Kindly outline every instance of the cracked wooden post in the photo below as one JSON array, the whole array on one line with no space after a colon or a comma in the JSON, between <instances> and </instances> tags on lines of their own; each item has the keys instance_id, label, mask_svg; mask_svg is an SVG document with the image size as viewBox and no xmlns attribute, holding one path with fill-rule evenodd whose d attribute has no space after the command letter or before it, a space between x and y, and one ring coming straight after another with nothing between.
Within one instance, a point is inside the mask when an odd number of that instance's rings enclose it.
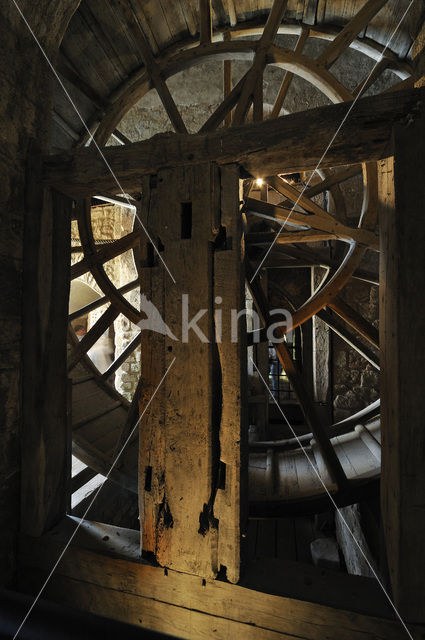
<instances>
[{"instance_id":1,"label":"cracked wooden post","mask_svg":"<svg viewBox=\"0 0 425 640\"><path fill-rule=\"evenodd\" d=\"M230 307L239 309L243 301L242 246L238 191L239 178L236 168L222 170L226 187L222 189L220 171L216 165L208 164L164 170L144 180L142 213L150 234L171 274L178 280L175 284L151 246L147 242L142 271L142 306L149 311L149 302L154 304L168 328L162 327L163 333L142 330L142 383L141 412L145 409L167 367L175 360L170 371L142 418L140 425L139 490L143 550L152 553L161 566L214 579L222 565L226 567L229 580L237 582L239 575L240 503L240 445L242 437L241 378L245 372L243 340L235 344L229 342ZM224 339L220 345L215 342L214 309L216 296L222 297ZM193 326L185 328L184 315Z\"/></svg>"}]
</instances>

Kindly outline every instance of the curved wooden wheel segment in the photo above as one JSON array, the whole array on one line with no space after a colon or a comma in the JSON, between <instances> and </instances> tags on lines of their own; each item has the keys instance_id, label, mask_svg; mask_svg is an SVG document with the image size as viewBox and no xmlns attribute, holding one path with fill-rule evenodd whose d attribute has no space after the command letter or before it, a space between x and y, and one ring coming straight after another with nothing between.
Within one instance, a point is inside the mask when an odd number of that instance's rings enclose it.
<instances>
[{"instance_id":1,"label":"curved wooden wheel segment","mask_svg":"<svg viewBox=\"0 0 425 640\"><path fill-rule=\"evenodd\" d=\"M107 244L97 245L93 233L91 218L91 203L88 199L77 202L76 213L80 241L83 258L71 266L71 281L90 272L103 295L93 303L82 307L70 315L71 322L103 306L108 305L105 311L79 342L75 343L68 360L68 369L71 371L115 321L121 312L131 323L136 324L140 321L140 312L125 298L125 294L139 288L139 278L134 279L118 289L107 275L104 267L105 263L120 256L130 250L136 253L140 242L140 232L137 228L137 217L134 218L134 230L130 233ZM137 346L137 341L133 340L102 375L104 379L110 378Z\"/></svg>"},{"instance_id":2,"label":"curved wooden wheel segment","mask_svg":"<svg viewBox=\"0 0 425 640\"><path fill-rule=\"evenodd\" d=\"M145 64L112 97L104 115L93 120L98 145L106 145L112 136L122 144L130 143L117 129L124 115L151 89L157 93L177 134L187 134L187 129L166 82L168 78L185 69L208 60L223 60L223 100L202 126L199 133L211 132L221 126L237 128L250 117L255 121L278 117L282 112L293 79L297 76L306 80L333 102L344 102L360 96L387 70L393 71L398 82L407 83L412 76L410 68L388 49L366 38L356 38L385 4L386 0L368 0L344 28L326 29L304 25L282 25L287 3L283 0L275 0L264 27L236 25L221 33L213 33L208 2L200 2L200 43L180 43L178 48L171 48L160 57L155 57L143 33L124 3L118 3L140 49ZM247 281L266 327L272 323L268 300L254 275L267 252L264 268L280 263L289 266L324 266L328 273L312 296L293 312L293 327L299 327L316 314L378 370L378 332L354 309L344 301L340 294L346 284L354 277L376 286L377 276L361 266L366 251L378 251L377 220L377 165L373 162L324 171L318 168L314 175L306 174L303 186L293 184L284 174L256 176L246 179L242 212L250 220L262 220L268 230L253 231L248 227L246 238L248 253ZM252 502L257 504L266 502L270 506L322 495L325 487L336 495L341 503L349 503L359 486L380 476L378 409L376 405L340 430L322 424L313 401L309 396L285 343L276 344L276 351L301 406L310 432L299 440L289 439L277 446L270 443L255 443L251 456L263 456L264 479L253 473ZM69 365L70 372L84 364L87 373L78 379L91 378L103 385L138 345L137 336L104 374L91 371L86 353L120 313L136 325L141 313L125 298L124 294L138 286L138 278L118 289L105 272L104 263L131 249L138 254L141 230L136 225L131 233L105 246L96 246L90 222L90 201L79 202L76 212L83 258L71 267L71 278L77 278L90 271L103 294L102 298L72 314L71 320L109 302L108 308L79 343L73 337ZM349 47L378 61L372 72L351 92L332 74L331 67ZM288 468L291 456L307 453L313 466L306 474L309 479L302 492L291 491L279 479L282 474L278 469ZM348 224L341 184L360 174L363 178L363 207L356 225ZM268 64L283 68L285 74L269 115L265 117L263 101L263 75ZM358 446L361 440L368 450L366 467L349 470L351 463L346 461L350 439ZM126 419L122 420L114 446L102 457L116 453L130 431L137 408L137 392ZM236 85L232 86L231 67L233 60L249 60L250 67ZM327 43L315 61L303 53L309 38L319 38ZM255 198L250 193L254 179L262 178L273 198ZM338 242L340 260L325 258L317 243ZM297 35L294 51L282 48L275 41L278 34ZM328 193L333 204L333 211L319 204L317 195ZM306 451L299 448L303 441Z\"/></svg>"}]
</instances>

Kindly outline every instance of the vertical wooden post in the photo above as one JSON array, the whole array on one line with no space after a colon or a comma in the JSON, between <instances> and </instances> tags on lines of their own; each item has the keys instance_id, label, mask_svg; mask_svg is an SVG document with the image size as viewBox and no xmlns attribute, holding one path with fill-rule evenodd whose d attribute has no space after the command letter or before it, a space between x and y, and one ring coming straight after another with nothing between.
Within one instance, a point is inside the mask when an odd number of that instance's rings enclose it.
<instances>
[{"instance_id":1,"label":"vertical wooden post","mask_svg":"<svg viewBox=\"0 0 425 640\"><path fill-rule=\"evenodd\" d=\"M71 200L51 190L43 190L41 175L41 156L32 156L28 172L24 248L25 257L24 268L23 378L22 383L23 413L21 495L21 529L24 533L35 536L41 535L65 515L67 506L70 466L70 434L67 412L68 383L66 368L66 343L68 319Z\"/></svg>"},{"instance_id":2,"label":"vertical wooden post","mask_svg":"<svg viewBox=\"0 0 425 640\"><path fill-rule=\"evenodd\" d=\"M143 392L141 411L146 407L167 367L174 359L174 364L142 419L140 429L139 483L143 550L152 552L161 565L208 578L215 577L221 565L225 566L230 580L237 582L239 575L240 497L240 452L243 425L242 376L245 371L242 342L232 344L230 338L230 306L239 309L243 302L242 263L243 252L239 210L238 175L235 169L223 172L222 180L217 165L205 164L197 166L163 170L144 183L144 202L142 214L167 266L176 279L175 284L151 249L151 263L142 268L142 294L155 305L170 330L167 336L153 331L142 331ZM222 297L224 338L221 344L215 343L214 305L216 296ZM199 313L197 325L205 338L190 329L186 337L183 317L186 304L189 322Z\"/></svg>"},{"instance_id":3,"label":"vertical wooden post","mask_svg":"<svg viewBox=\"0 0 425 640\"><path fill-rule=\"evenodd\" d=\"M401 614L408 622L425 623L425 585L423 577L425 572L425 467L424 462L425 440L425 334L424 330L425 252L425 227L423 215L425 192L423 142L425 135L425 114L423 108L420 117L414 117L404 125L397 125L394 132L394 156L379 162L381 251L380 282L381 403L382 445L382 507L389 571L395 603Z\"/></svg>"}]
</instances>

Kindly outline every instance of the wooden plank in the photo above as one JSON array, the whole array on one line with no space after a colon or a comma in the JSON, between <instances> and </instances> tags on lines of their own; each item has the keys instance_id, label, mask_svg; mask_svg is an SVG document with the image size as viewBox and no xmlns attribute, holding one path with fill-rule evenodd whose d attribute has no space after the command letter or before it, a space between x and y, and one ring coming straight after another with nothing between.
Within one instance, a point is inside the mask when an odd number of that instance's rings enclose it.
<instances>
[{"instance_id":1,"label":"wooden plank","mask_svg":"<svg viewBox=\"0 0 425 640\"><path fill-rule=\"evenodd\" d=\"M117 370L140 344L140 336L136 335L129 343L121 353L108 368L101 376L106 380L117 371Z\"/></svg>"},{"instance_id":2,"label":"wooden plank","mask_svg":"<svg viewBox=\"0 0 425 640\"><path fill-rule=\"evenodd\" d=\"M71 478L71 494L77 491L91 480L97 475L97 472L88 467L87 467Z\"/></svg>"},{"instance_id":3,"label":"wooden plank","mask_svg":"<svg viewBox=\"0 0 425 640\"><path fill-rule=\"evenodd\" d=\"M187 138L164 134L159 145L158 138L120 147L107 147L102 151L112 170L122 186L131 190L140 190L140 176L153 173L162 166L179 166L213 160L220 164L237 163L256 176L296 172L315 168L335 132L335 123L340 122L347 112L348 104L336 104L286 116L273 120L250 124L235 130L227 129L206 135L193 135ZM359 101L322 162L322 168L354 163L386 157L391 152L391 136L394 123L408 117L415 118L418 103L424 99L425 87L363 98ZM117 187L114 179L96 150L90 147L45 159L45 181L73 195L90 194L100 189L111 192ZM299 131L304 131L301 139Z\"/></svg>"},{"instance_id":4,"label":"wooden plank","mask_svg":"<svg viewBox=\"0 0 425 640\"><path fill-rule=\"evenodd\" d=\"M362 173L361 167L352 166L340 171L336 171L319 182L315 185L311 185L305 190L304 195L309 198L310 198L326 190L328 190L335 185L350 179Z\"/></svg>"},{"instance_id":5,"label":"wooden plank","mask_svg":"<svg viewBox=\"0 0 425 640\"><path fill-rule=\"evenodd\" d=\"M422 143L425 133L425 114L422 106L420 118L407 127L395 127L394 157L380 162L380 224L381 228L380 299L380 334L382 366L381 390L382 404L382 468L381 497L388 565L394 598L401 614L409 620L425 621L425 588L423 577L425 570L425 550L421 541L425 533L425 513L421 505L425 504L425 470L423 459L425 432L419 425L425 410L424 377L425 355L423 325L420 319L423 312L423 291L425 287L424 236L420 204L425 196L425 181L420 179L424 166Z\"/></svg>"}]
</instances>

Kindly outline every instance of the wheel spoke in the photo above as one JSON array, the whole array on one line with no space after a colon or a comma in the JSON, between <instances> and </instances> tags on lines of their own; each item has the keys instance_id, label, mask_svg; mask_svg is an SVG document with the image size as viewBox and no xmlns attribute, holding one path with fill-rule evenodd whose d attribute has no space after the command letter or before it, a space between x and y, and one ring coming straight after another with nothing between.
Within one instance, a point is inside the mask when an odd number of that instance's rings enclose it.
<instances>
[{"instance_id":1,"label":"wheel spoke","mask_svg":"<svg viewBox=\"0 0 425 640\"><path fill-rule=\"evenodd\" d=\"M279 205L275 205L251 198L246 198L245 205L247 211L266 219L275 220L280 220L290 225L298 226L304 229L308 228L327 233L338 239L348 242L354 241L377 251L379 247L379 238L374 232L361 228L352 228L344 225L322 210L326 215L319 214L307 215L286 209Z\"/></svg>"},{"instance_id":2,"label":"wheel spoke","mask_svg":"<svg viewBox=\"0 0 425 640\"><path fill-rule=\"evenodd\" d=\"M82 307L68 316L69 323L103 306L109 302L109 298L107 296L103 296L89 304ZM139 279L136 279L116 290L120 293L123 294L130 292L140 285Z\"/></svg>"},{"instance_id":3,"label":"wheel spoke","mask_svg":"<svg viewBox=\"0 0 425 640\"><path fill-rule=\"evenodd\" d=\"M299 402L307 423L318 443L329 473L340 489L345 488L348 482L338 458L320 420L313 403L307 392L302 378L284 342L281 342L273 344L279 359ZM259 312L262 317L266 327L271 326L274 321L269 312L267 301L257 279L252 280L251 274L247 272L247 282L252 294L254 301ZM278 336L283 337L282 327L275 330L275 334L282 334Z\"/></svg>"},{"instance_id":4,"label":"wheel spoke","mask_svg":"<svg viewBox=\"0 0 425 640\"><path fill-rule=\"evenodd\" d=\"M339 296L332 299L327 305L334 311L365 339L376 348L379 348L379 331L371 324L358 312L354 309Z\"/></svg>"},{"instance_id":5,"label":"wheel spoke","mask_svg":"<svg viewBox=\"0 0 425 640\"><path fill-rule=\"evenodd\" d=\"M97 321L89 331L76 346L69 358L68 363L68 371L73 369L87 352L110 326L112 324L119 314L119 310L111 305Z\"/></svg>"},{"instance_id":6,"label":"wheel spoke","mask_svg":"<svg viewBox=\"0 0 425 640\"><path fill-rule=\"evenodd\" d=\"M294 75L291 71L286 71L285 75L283 80L277 97L271 113L270 118L277 118L281 111L285 99L293 79ZM300 35L297 42L294 52L297 54L301 54L305 44L309 36L309 29L303 27Z\"/></svg>"},{"instance_id":7,"label":"wheel spoke","mask_svg":"<svg viewBox=\"0 0 425 640\"><path fill-rule=\"evenodd\" d=\"M211 43L212 39L212 19L211 0L199 0L200 28L199 27L200 39L200 45L207 44Z\"/></svg>"},{"instance_id":8,"label":"wheel spoke","mask_svg":"<svg viewBox=\"0 0 425 640\"><path fill-rule=\"evenodd\" d=\"M357 336L353 335L348 331L343 322L336 316L329 313L326 309L323 309L315 315L322 320L339 336L350 346L371 364L374 368L378 370L380 369L379 358L374 351L360 341Z\"/></svg>"},{"instance_id":9,"label":"wheel spoke","mask_svg":"<svg viewBox=\"0 0 425 640\"><path fill-rule=\"evenodd\" d=\"M372 19L382 8L386 4L388 0L368 0L359 11L318 58L317 62L327 68L331 67L332 65L350 45L361 31L365 28Z\"/></svg>"},{"instance_id":10,"label":"wheel spoke","mask_svg":"<svg viewBox=\"0 0 425 640\"><path fill-rule=\"evenodd\" d=\"M187 133L187 130L179 111L157 64L148 41L129 4L122 0L118 0L122 12L125 18L127 25L136 41L143 59L152 84L155 87L170 120L174 127L176 132L181 133Z\"/></svg>"},{"instance_id":11,"label":"wheel spoke","mask_svg":"<svg viewBox=\"0 0 425 640\"><path fill-rule=\"evenodd\" d=\"M114 361L110 366L102 375L103 379L107 380L110 376L114 374L116 371L125 361L133 352L140 344L140 333L133 338L133 339L126 347L122 352Z\"/></svg>"},{"instance_id":12,"label":"wheel spoke","mask_svg":"<svg viewBox=\"0 0 425 640\"><path fill-rule=\"evenodd\" d=\"M245 79L239 101L236 107L232 122L232 126L237 126L243 123L254 98L254 94L257 86L262 84L263 71L266 64L266 58L267 50L273 42L286 10L287 0L274 0L273 4L261 37L258 43L254 57L253 63Z\"/></svg>"}]
</instances>

